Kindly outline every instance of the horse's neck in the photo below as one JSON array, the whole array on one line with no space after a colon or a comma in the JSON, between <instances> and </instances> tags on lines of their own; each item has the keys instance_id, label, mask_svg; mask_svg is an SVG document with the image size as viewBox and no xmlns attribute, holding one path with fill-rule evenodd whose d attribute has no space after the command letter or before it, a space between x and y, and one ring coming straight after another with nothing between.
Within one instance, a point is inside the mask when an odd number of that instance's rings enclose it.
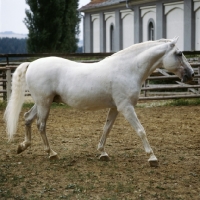
<instances>
[{"instance_id":1,"label":"horse's neck","mask_svg":"<svg viewBox=\"0 0 200 200\"><path fill-rule=\"evenodd\" d=\"M113 64L113 67L116 67L116 62L117 63L119 67L127 68L129 72L130 71L131 71L137 76L140 80L142 84L150 74L157 68L161 66L162 62L162 58L166 51L166 45L167 45L166 41L150 41L152 42L147 42L134 45L116 53L102 61L102 62L106 62L110 60Z\"/></svg>"},{"instance_id":2,"label":"horse's neck","mask_svg":"<svg viewBox=\"0 0 200 200\"><path fill-rule=\"evenodd\" d=\"M134 65L132 66L134 69L134 73L139 73L139 74L141 78L141 82L144 82L151 73L157 68L161 67L162 63L163 55L165 54L166 48L163 43L163 45L158 45L145 49L138 54L133 60Z\"/></svg>"}]
</instances>

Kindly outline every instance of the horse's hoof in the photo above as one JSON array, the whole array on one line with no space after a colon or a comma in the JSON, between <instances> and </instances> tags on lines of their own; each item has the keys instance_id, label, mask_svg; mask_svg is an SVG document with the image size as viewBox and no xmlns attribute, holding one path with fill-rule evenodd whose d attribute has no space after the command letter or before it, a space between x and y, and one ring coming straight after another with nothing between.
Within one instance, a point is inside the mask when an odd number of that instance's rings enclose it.
<instances>
[{"instance_id":1,"label":"horse's hoof","mask_svg":"<svg viewBox=\"0 0 200 200\"><path fill-rule=\"evenodd\" d=\"M109 161L110 160L108 155L100 155L99 158L100 161Z\"/></svg>"},{"instance_id":2,"label":"horse's hoof","mask_svg":"<svg viewBox=\"0 0 200 200\"><path fill-rule=\"evenodd\" d=\"M159 163L158 165L158 160L149 160L149 163L151 167L158 167Z\"/></svg>"},{"instance_id":3,"label":"horse's hoof","mask_svg":"<svg viewBox=\"0 0 200 200\"><path fill-rule=\"evenodd\" d=\"M154 154L153 155L152 154L148 160L149 163L151 167L158 167L158 160Z\"/></svg>"},{"instance_id":4,"label":"horse's hoof","mask_svg":"<svg viewBox=\"0 0 200 200\"><path fill-rule=\"evenodd\" d=\"M23 149L22 149L21 145L19 145L17 150L17 154L19 154L25 150Z\"/></svg>"},{"instance_id":5,"label":"horse's hoof","mask_svg":"<svg viewBox=\"0 0 200 200\"><path fill-rule=\"evenodd\" d=\"M59 159L58 155L52 155L54 156L49 156L49 159L52 160L58 160Z\"/></svg>"}]
</instances>

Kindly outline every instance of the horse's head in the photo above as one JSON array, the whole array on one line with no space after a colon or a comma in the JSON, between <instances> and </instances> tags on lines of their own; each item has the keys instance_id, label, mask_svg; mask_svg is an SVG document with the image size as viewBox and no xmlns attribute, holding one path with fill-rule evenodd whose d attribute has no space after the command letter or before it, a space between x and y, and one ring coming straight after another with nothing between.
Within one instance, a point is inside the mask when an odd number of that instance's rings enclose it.
<instances>
[{"instance_id":1,"label":"horse's head","mask_svg":"<svg viewBox=\"0 0 200 200\"><path fill-rule=\"evenodd\" d=\"M176 43L178 39L178 37L177 37L173 39L168 44L168 48L163 59L163 67L169 71L177 75L182 81L183 82L190 82L192 79L194 75L194 72L191 66L181 51L176 47Z\"/></svg>"}]
</instances>

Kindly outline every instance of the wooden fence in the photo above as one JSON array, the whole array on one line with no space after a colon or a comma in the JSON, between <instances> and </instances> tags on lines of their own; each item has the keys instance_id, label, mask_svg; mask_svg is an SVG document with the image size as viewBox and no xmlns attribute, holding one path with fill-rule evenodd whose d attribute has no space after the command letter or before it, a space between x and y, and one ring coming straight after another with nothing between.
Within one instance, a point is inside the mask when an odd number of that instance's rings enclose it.
<instances>
[{"instance_id":1,"label":"wooden fence","mask_svg":"<svg viewBox=\"0 0 200 200\"><path fill-rule=\"evenodd\" d=\"M163 69L158 69L151 74L145 82L143 86L141 91L140 100L163 100L167 99L190 98L196 98L200 97L200 58L197 58L190 63L193 68L195 73L194 80L191 85L187 84L181 83L179 78L175 75L170 74L170 73ZM13 57L18 58L22 58L25 62L27 58L29 59L34 57L38 58L39 57L44 57L54 55L52 56L57 56L72 59L77 59L82 59L81 62L91 62L96 62L104 57L111 55L111 53L106 53L102 54L98 53L96 54L19 54L0 54L0 58L2 57L6 60L0 63L0 99L6 100L9 99L11 92L11 88L12 82L11 84L12 75L16 68L21 62L11 62L9 58ZM91 60L85 60L85 57L87 57ZM29 95L28 90L25 95ZM200 55L200 52L196 53L195 53ZM94 58L92 61L91 58Z\"/></svg>"},{"instance_id":2,"label":"wooden fence","mask_svg":"<svg viewBox=\"0 0 200 200\"><path fill-rule=\"evenodd\" d=\"M163 69L158 69L151 74L145 82L141 90L140 100L165 100L169 99L190 98L196 98L200 97L200 62L195 62L197 63L190 63L194 70L195 74L193 81L189 84L182 83L179 78L175 75L171 75L170 73ZM158 83L159 81L163 82L165 83Z\"/></svg>"}]
</instances>

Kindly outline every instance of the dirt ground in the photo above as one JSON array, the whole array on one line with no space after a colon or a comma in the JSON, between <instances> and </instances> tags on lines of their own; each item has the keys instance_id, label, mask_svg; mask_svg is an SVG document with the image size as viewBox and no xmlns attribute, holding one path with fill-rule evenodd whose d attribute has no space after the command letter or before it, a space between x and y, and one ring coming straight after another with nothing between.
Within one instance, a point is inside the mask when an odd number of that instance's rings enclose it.
<instances>
[{"instance_id":1,"label":"dirt ground","mask_svg":"<svg viewBox=\"0 0 200 200\"><path fill-rule=\"evenodd\" d=\"M0 148L1 152L0 157L0 199L26 199L30 200L37 199L73 199L112 200L119 199L158 200L173 199L196 200L200 198L200 106L183 106L177 107L161 106L159 107L137 107L136 111L140 120L146 131L150 143L159 161L159 167L155 168L151 168L147 162L148 158L143 149L141 141L123 116L119 115L111 132L107 141L106 149L111 159L107 162L98 160L99 153L97 150L97 146L107 114L107 110L102 110L94 112L78 111L70 108L62 107L52 108L47 126L47 133L52 149L59 154L60 159L55 161L49 161L48 157L43 150L43 144L41 140L35 124L33 124L32 139L32 146L21 154L17 155L16 151L18 144L24 140L24 128L23 113L28 109L24 107L20 119L18 131L13 142L8 144L5 133L5 125L2 118L4 110L0 110Z\"/></svg>"}]
</instances>

